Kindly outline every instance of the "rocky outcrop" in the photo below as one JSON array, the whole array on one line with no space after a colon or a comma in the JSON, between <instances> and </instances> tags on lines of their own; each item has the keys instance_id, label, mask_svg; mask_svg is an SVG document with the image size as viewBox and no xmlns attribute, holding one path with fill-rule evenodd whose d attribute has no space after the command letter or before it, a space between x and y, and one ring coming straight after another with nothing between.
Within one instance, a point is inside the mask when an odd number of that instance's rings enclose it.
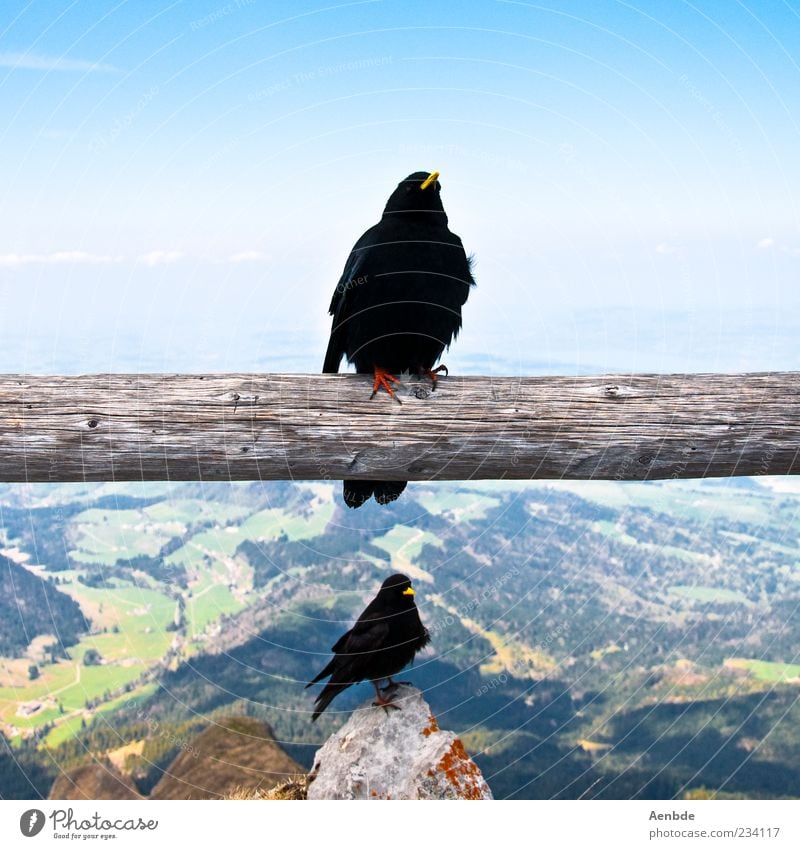
<instances>
[{"instance_id":1,"label":"rocky outcrop","mask_svg":"<svg viewBox=\"0 0 800 849\"><path fill-rule=\"evenodd\" d=\"M109 762L98 760L63 772L57 777L49 793L49 799L54 800L133 800L142 798L128 777L124 776Z\"/></svg>"},{"instance_id":2,"label":"rocky outcrop","mask_svg":"<svg viewBox=\"0 0 800 849\"><path fill-rule=\"evenodd\" d=\"M441 730L419 690L411 686L401 685L396 692L395 703L399 709L385 709L373 706L371 700L359 707L344 726L329 738L317 753L308 780L308 799L492 799L492 794L480 770L465 750L461 742L453 732Z\"/></svg>"},{"instance_id":3,"label":"rocky outcrop","mask_svg":"<svg viewBox=\"0 0 800 849\"><path fill-rule=\"evenodd\" d=\"M219 720L201 732L174 760L152 791L149 798L158 799L198 799L223 798L235 792L267 790L305 773L304 768L290 757L276 742L268 725L260 720L248 717L231 717Z\"/></svg>"}]
</instances>

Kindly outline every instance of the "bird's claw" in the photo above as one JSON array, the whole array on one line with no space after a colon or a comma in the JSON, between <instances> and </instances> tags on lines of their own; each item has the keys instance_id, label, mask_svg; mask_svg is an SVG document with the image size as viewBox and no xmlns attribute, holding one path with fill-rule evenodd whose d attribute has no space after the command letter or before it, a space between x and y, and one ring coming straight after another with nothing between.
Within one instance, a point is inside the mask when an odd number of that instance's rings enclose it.
<instances>
[{"instance_id":1,"label":"bird's claw","mask_svg":"<svg viewBox=\"0 0 800 849\"><path fill-rule=\"evenodd\" d=\"M381 707L387 712L391 709L396 710L400 710L400 707L394 703L392 697L386 698L379 694L375 701L372 702L373 706Z\"/></svg>"},{"instance_id":2,"label":"bird's claw","mask_svg":"<svg viewBox=\"0 0 800 849\"><path fill-rule=\"evenodd\" d=\"M374 372L375 374L372 393L369 400L373 399L381 388L385 389L390 396L402 406L402 402L389 382L400 384L399 379L382 369L375 367Z\"/></svg>"},{"instance_id":3,"label":"bird's claw","mask_svg":"<svg viewBox=\"0 0 800 849\"><path fill-rule=\"evenodd\" d=\"M449 376L449 372L446 366L443 364L434 369L422 369L420 372L420 376L426 376L431 380L432 386L432 391L436 391L438 381L437 374L444 371L445 376Z\"/></svg>"}]
</instances>

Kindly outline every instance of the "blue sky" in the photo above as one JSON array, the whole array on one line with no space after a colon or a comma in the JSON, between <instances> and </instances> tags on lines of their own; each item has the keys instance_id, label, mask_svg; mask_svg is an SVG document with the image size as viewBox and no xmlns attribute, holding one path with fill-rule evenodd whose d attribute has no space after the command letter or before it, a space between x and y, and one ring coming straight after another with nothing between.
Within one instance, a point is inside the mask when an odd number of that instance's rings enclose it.
<instances>
[{"instance_id":1,"label":"blue sky","mask_svg":"<svg viewBox=\"0 0 800 849\"><path fill-rule=\"evenodd\" d=\"M396 181L414 170L439 169L452 228L476 256L479 287L465 310L465 330L457 345L466 361L484 351L543 358L568 316L594 310L608 340L608 364L630 361L630 337L614 351L613 316L622 314L639 329L638 352L646 351L654 314L697 315L733 310L744 333L748 314L759 313L752 339L799 307L800 221L798 194L800 7L783 2L368 2L323 5L316 2L21 2L5 0L0 11L0 287L2 344L18 349L20 370L47 351L55 366L77 355L83 367L106 367L112 344L118 357L146 349L155 365L183 368L195 348L221 367L248 368L269 350L282 370L310 369L321 356L328 328L326 307L352 242L374 222ZM558 356L578 344L585 317L576 322ZM299 346L295 369L286 344ZM106 341L92 354L92 339Z\"/></svg>"}]
</instances>

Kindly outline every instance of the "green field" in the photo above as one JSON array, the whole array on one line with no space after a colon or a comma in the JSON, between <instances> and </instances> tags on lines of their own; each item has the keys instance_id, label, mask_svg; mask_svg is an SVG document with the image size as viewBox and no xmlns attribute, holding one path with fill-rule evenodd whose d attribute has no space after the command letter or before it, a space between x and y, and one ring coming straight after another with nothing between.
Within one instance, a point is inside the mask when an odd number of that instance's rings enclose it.
<instances>
[{"instance_id":1,"label":"green field","mask_svg":"<svg viewBox=\"0 0 800 849\"><path fill-rule=\"evenodd\" d=\"M695 561L705 559L707 555L675 546L664 544L655 544L638 540L623 530L618 523L605 520L600 520L592 523L592 530L605 535L623 544L639 547L644 550L650 550L663 555L670 555L686 561Z\"/></svg>"},{"instance_id":2,"label":"green field","mask_svg":"<svg viewBox=\"0 0 800 849\"><path fill-rule=\"evenodd\" d=\"M91 722L91 717L85 717L83 711L64 720L49 732L45 740L45 745L50 748L54 748L75 736L82 729L82 721ZM128 706L144 701L156 691L157 684L144 684L132 692L121 695L104 703L96 709L95 714L112 713L120 709L123 705Z\"/></svg>"},{"instance_id":3,"label":"green field","mask_svg":"<svg viewBox=\"0 0 800 849\"><path fill-rule=\"evenodd\" d=\"M321 534L332 516L335 506L332 502L322 504L308 517L292 515L281 509L267 509L252 514L240 525L231 525L205 530L195 535L182 547L167 557L165 562L197 567L208 563L216 556L231 558L240 544L246 540L264 540L277 539L284 535L290 540L308 539Z\"/></svg>"},{"instance_id":4,"label":"green field","mask_svg":"<svg viewBox=\"0 0 800 849\"><path fill-rule=\"evenodd\" d=\"M774 683L792 681L796 684L800 679L800 664L791 664L753 659L731 658L726 661L726 665L746 669L758 680Z\"/></svg>"},{"instance_id":5,"label":"green field","mask_svg":"<svg viewBox=\"0 0 800 849\"><path fill-rule=\"evenodd\" d=\"M415 492L415 499L421 503L426 510L434 515L449 513L455 520L462 521L478 520L484 518L490 510L500 505L500 499L484 493L457 490L445 491L429 489Z\"/></svg>"},{"instance_id":6,"label":"green field","mask_svg":"<svg viewBox=\"0 0 800 849\"><path fill-rule=\"evenodd\" d=\"M59 724L49 732L45 738L45 745L50 748L54 748L75 736L81 729L86 720L82 714L77 714L68 718Z\"/></svg>"},{"instance_id":7,"label":"green field","mask_svg":"<svg viewBox=\"0 0 800 849\"><path fill-rule=\"evenodd\" d=\"M571 492L589 501L617 509L632 508L646 508L678 518L683 518L706 523L716 517L732 521L768 524L774 519L773 509L774 499L769 492L748 491L746 499L733 487L718 486L711 493L702 481L684 480L658 481L654 482L580 481L492 482L498 491L512 484L522 484L531 490L540 489ZM484 482L476 482L470 486L479 490L484 488Z\"/></svg>"},{"instance_id":8,"label":"green field","mask_svg":"<svg viewBox=\"0 0 800 849\"><path fill-rule=\"evenodd\" d=\"M384 535L373 540L375 545L385 550L392 555L397 555L400 551L404 557L411 560L418 556L424 544L430 544L441 547L441 541L429 532L419 531L404 525L397 525Z\"/></svg>"},{"instance_id":9,"label":"green field","mask_svg":"<svg viewBox=\"0 0 800 849\"><path fill-rule=\"evenodd\" d=\"M107 630L86 635L75 645L69 648L69 659L63 659L55 664L40 665L40 678L17 687L0 687L0 720L20 730L37 728L49 722L74 722L74 717L68 717L71 712L84 709L87 701L99 699L135 681L163 657L172 640L172 634L164 630L173 618L175 601L162 593L147 588L124 586L111 589L95 589L76 582L62 588L79 601L83 609L97 611L102 624L95 619L94 624ZM29 716L18 716L19 704L48 701L56 703ZM83 660L88 649L96 649L103 659L102 665L84 667Z\"/></svg>"},{"instance_id":10,"label":"green field","mask_svg":"<svg viewBox=\"0 0 800 849\"><path fill-rule=\"evenodd\" d=\"M633 537L623 531L617 523L601 520L593 523L592 528L595 532L604 534L624 544L631 545L639 545L639 542Z\"/></svg>"},{"instance_id":11,"label":"green field","mask_svg":"<svg viewBox=\"0 0 800 849\"><path fill-rule=\"evenodd\" d=\"M742 593L722 588L703 586L696 586L676 585L669 587L669 592L692 600L707 603L720 603L753 605Z\"/></svg>"},{"instance_id":12,"label":"green field","mask_svg":"<svg viewBox=\"0 0 800 849\"><path fill-rule=\"evenodd\" d=\"M187 624L187 636L192 639L202 633L208 625L218 620L221 614L230 614L242 609L245 605L234 596L229 587L223 584L209 584L186 600L185 613Z\"/></svg>"},{"instance_id":13,"label":"green field","mask_svg":"<svg viewBox=\"0 0 800 849\"><path fill-rule=\"evenodd\" d=\"M404 525L396 525L386 534L373 540L373 544L383 549L389 553L392 559L392 569L408 574L412 579L418 579L433 583L433 576L414 564L414 560L418 556L424 545L429 544L439 547L443 544L438 538L429 532L416 530Z\"/></svg>"},{"instance_id":14,"label":"green field","mask_svg":"<svg viewBox=\"0 0 800 849\"><path fill-rule=\"evenodd\" d=\"M100 563L112 565L119 559L130 559L142 554L152 556L156 555L164 544L173 537L184 532L184 527L180 522L171 521L156 525L142 510L110 510L88 509L74 518L74 549L70 553L74 560L85 563Z\"/></svg>"},{"instance_id":15,"label":"green field","mask_svg":"<svg viewBox=\"0 0 800 849\"><path fill-rule=\"evenodd\" d=\"M232 504L213 501L205 501L198 499L168 499L143 508L142 512L155 523L165 523L178 522L187 525L205 521L213 521L220 524L225 524L242 518L252 512L249 508Z\"/></svg>"}]
</instances>

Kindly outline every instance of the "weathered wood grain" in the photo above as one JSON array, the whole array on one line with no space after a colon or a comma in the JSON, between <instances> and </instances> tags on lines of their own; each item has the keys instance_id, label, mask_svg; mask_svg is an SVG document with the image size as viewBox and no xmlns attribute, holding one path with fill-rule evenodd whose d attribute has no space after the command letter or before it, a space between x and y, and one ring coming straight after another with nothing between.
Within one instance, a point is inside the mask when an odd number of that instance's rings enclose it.
<instances>
[{"instance_id":1,"label":"weathered wood grain","mask_svg":"<svg viewBox=\"0 0 800 849\"><path fill-rule=\"evenodd\" d=\"M170 375L0 376L0 480L8 482L75 481L321 479L362 478L429 480L565 478L630 480L797 473L800 469L800 373L762 373L758 374L628 375L573 377L451 377L441 379L436 393L415 378L403 378L401 407L383 394L370 401L371 379L354 375Z\"/></svg>"}]
</instances>

